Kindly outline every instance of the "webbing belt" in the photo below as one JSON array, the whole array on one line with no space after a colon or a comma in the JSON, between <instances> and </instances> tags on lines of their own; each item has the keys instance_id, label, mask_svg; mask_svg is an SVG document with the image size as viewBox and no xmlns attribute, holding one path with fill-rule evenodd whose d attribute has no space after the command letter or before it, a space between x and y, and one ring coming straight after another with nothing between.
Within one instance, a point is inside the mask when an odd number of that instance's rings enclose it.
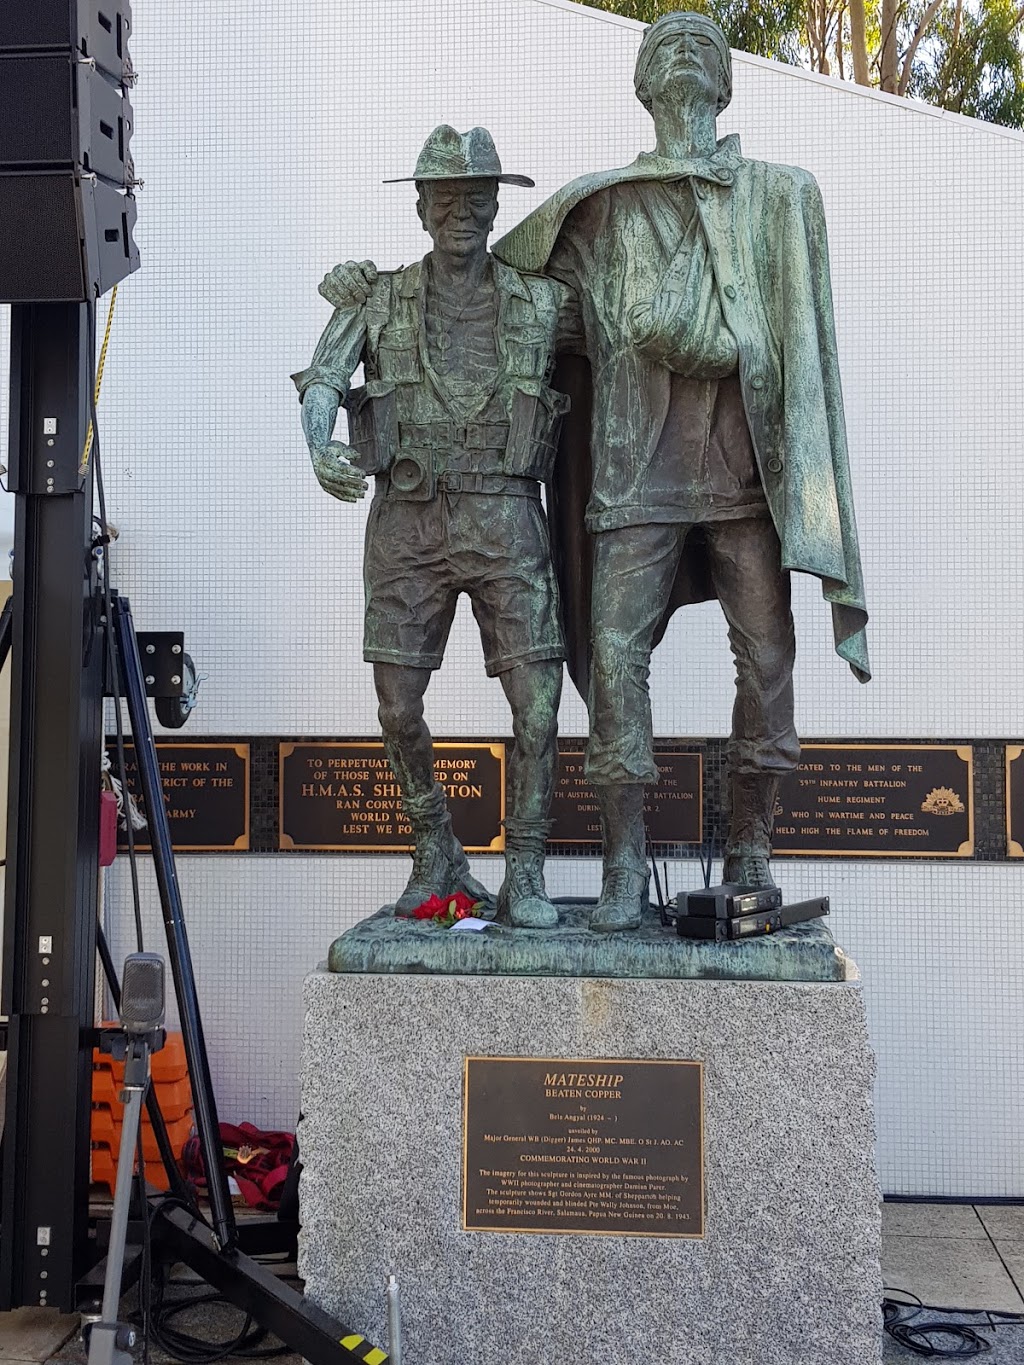
<instances>
[{"instance_id":1,"label":"webbing belt","mask_svg":"<svg viewBox=\"0 0 1024 1365\"><path fill-rule=\"evenodd\" d=\"M421 423L399 423L399 445L422 446L449 448L459 446L471 450L504 450L507 444L509 429L509 423L479 423L473 422L461 424L437 421Z\"/></svg>"}]
</instances>

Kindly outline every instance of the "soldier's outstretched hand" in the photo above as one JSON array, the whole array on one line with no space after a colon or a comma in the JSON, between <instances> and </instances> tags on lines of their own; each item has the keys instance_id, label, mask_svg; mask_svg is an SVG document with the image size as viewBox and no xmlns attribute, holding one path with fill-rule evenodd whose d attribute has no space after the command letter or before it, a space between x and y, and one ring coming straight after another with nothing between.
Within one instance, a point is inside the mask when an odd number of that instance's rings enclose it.
<instances>
[{"instance_id":1,"label":"soldier's outstretched hand","mask_svg":"<svg viewBox=\"0 0 1024 1365\"><path fill-rule=\"evenodd\" d=\"M352 461L357 457L357 452L346 444L331 441L323 452L312 451L311 455L314 471L322 488L336 499L347 502L357 502L364 496L368 486L366 477Z\"/></svg>"},{"instance_id":2,"label":"soldier's outstretched hand","mask_svg":"<svg viewBox=\"0 0 1024 1365\"><path fill-rule=\"evenodd\" d=\"M350 261L337 266L327 274L319 287L320 294L336 308L358 306L366 302L378 277L378 271L372 261L367 260L360 263Z\"/></svg>"}]
</instances>

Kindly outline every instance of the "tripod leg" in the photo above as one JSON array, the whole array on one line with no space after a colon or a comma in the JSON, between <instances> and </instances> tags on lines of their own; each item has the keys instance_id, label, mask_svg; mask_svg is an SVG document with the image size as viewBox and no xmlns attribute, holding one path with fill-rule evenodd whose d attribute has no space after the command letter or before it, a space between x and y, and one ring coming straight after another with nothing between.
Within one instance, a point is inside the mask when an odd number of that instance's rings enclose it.
<instances>
[{"instance_id":1,"label":"tripod leg","mask_svg":"<svg viewBox=\"0 0 1024 1365\"><path fill-rule=\"evenodd\" d=\"M149 1046L144 1040L130 1040L125 1070L125 1103L110 1232L101 1320L90 1330L88 1365L131 1365L129 1349L134 1343L134 1333L118 1321L134 1162L144 1094L149 1083Z\"/></svg>"},{"instance_id":2,"label":"tripod leg","mask_svg":"<svg viewBox=\"0 0 1024 1365\"><path fill-rule=\"evenodd\" d=\"M187 1061L191 1079L196 1122L210 1199L214 1234L223 1249L236 1245L237 1230L223 1163L216 1106L206 1048L168 821L145 694L144 679L130 607L125 597L113 596L113 624L151 840L152 851Z\"/></svg>"}]
</instances>

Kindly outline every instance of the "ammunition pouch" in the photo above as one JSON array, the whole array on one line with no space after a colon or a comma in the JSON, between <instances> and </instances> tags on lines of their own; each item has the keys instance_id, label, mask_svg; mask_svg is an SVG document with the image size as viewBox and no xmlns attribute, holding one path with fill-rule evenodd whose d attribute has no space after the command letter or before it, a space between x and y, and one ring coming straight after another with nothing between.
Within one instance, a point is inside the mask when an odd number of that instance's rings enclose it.
<instances>
[{"instance_id":1,"label":"ammunition pouch","mask_svg":"<svg viewBox=\"0 0 1024 1365\"><path fill-rule=\"evenodd\" d=\"M390 469L390 483L389 496L406 501L429 501L433 499L437 490L435 458L432 449L415 449L406 447L401 449Z\"/></svg>"},{"instance_id":2,"label":"ammunition pouch","mask_svg":"<svg viewBox=\"0 0 1024 1365\"><path fill-rule=\"evenodd\" d=\"M509 401L510 429L502 467L506 474L546 482L551 478L558 444L558 436L562 420L570 405L570 398L535 379L518 379Z\"/></svg>"},{"instance_id":3,"label":"ammunition pouch","mask_svg":"<svg viewBox=\"0 0 1024 1365\"><path fill-rule=\"evenodd\" d=\"M398 454L398 423L395 385L387 381L370 381L364 386L350 391L344 403L349 421L349 445L358 452L358 466L365 475L385 474L391 467Z\"/></svg>"}]
</instances>

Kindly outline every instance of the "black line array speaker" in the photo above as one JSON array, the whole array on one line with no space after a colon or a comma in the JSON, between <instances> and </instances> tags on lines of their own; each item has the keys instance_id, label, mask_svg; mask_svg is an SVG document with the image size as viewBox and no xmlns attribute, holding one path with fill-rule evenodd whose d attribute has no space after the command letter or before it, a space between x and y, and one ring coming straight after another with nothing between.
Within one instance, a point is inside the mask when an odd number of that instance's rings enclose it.
<instances>
[{"instance_id":1,"label":"black line array speaker","mask_svg":"<svg viewBox=\"0 0 1024 1365\"><path fill-rule=\"evenodd\" d=\"M127 92L133 78L127 43L131 20L129 0L0 0L0 302L79 301L101 294L140 265L133 237L136 214L133 171L129 147L133 116Z\"/></svg>"}]
</instances>

